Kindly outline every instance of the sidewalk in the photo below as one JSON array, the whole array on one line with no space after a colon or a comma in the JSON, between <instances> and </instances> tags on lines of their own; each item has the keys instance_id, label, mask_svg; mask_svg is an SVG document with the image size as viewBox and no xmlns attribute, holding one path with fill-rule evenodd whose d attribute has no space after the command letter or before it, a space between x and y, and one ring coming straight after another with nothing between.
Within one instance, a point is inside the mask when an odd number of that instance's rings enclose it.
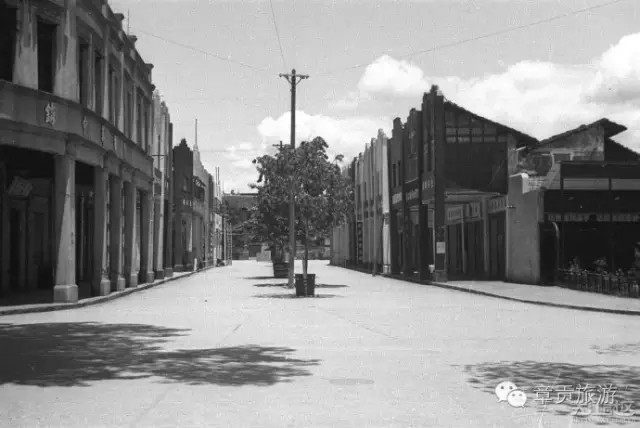
<instances>
[{"instance_id":1,"label":"sidewalk","mask_svg":"<svg viewBox=\"0 0 640 428\"><path fill-rule=\"evenodd\" d=\"M428 285L465 292L514 301L539 305L566 308L579 310L640 316L640 298L625 298L573 290L555 286L542 286L512 283L503 281L453 281L446 283L437 283L394 275L383 275L383 276L399 280ZM371 272L356 268L346 268L366 273ZM343 266L331 265L339 268Z\"/></svg>"},{"instance_id":2,"label":"sidewalk","mask_svg":"<svg viewBox=\"0 0 640 428\"><path fill-rule=\"evenodd\" d=\"M36 303L20 305L21 304L14 305L0 306L0 316L53 311L79 308L102 303L126 296L130 294L148 289L169 282L196 274L207 270L214 267L210 266L197 271L183 272L174 273L172 277L158 280L156 280L152 283L144 284L138 286L134 288L126 288L125 290L113 292L105 296L100 296L83 299L75 303Z\"/></svg>"}]
</instances>

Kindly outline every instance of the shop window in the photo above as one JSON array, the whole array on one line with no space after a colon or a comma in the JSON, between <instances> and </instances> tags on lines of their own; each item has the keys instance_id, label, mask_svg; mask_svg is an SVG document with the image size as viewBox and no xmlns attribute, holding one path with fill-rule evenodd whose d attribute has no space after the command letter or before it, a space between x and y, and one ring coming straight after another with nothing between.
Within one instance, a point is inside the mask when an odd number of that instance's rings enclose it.
<instances>
[{"instance_id":1,"label":"shop window","mask_svg":"<svg viewBox=\"0 0 640 428\"><path fill-rule=\"evenodd\" d=\"M3 2L0 3L0 57L3 61L0 61L0 80L13 81L13 71L15 56L15 48L17 32L17 11L15 8L9 7Z\"/></svg>"},{"instance_id":2,"label":"shop window","mask_svg":"<svg viewBox=\"0 0 640 428\"><path fill-rule=\"evenodd\" d=\"M37 26L37 49L38 71L38 89L46 92L53 93L54 87L55 66L56 48L55 44L57 25L47 23L38 19Z\"/></svg>"}]
</instances>

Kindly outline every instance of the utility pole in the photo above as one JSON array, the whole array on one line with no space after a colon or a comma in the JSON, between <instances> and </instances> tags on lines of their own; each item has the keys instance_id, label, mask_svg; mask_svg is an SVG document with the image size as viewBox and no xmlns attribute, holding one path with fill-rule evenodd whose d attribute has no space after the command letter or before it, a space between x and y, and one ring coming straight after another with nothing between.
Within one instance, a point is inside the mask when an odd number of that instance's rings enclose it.
<instances>
[{"instance_id":1,"label":"utility pole","mask_svg":"<svg viewBox=\"0 0 640 428\"><path fill-rule=\"evenodd\" d=\"M289 263L289 271L288 286L293 289L294 285L294 274L296 249L295 228L295 216L293 180L292 179L289 205L289 227L290 249L291 253ZM291 145L292 149L295 149L295 119L296 97L296 88L298 83L303 80L310 77L307 75L297 75L294 68L290 74L279 74L279 77L285 77L291 86Z\"/></svg>"}]
</instances>

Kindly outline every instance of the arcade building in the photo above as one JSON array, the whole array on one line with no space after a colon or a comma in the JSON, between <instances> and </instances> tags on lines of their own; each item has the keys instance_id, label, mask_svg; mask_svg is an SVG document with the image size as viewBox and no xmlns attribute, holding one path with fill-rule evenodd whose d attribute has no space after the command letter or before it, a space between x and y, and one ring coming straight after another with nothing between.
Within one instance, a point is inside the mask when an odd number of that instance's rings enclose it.
<instances>
[{"instance_id":1,"label":"arcade building","mask_svg":"<svg viewBox=\"0 0 640 428\"><path fill-rule=\"evenodd\" d=\"M114 14L105 0L52 2L2 0L0 6L0 176L0 299L23 293L42 293L55 302L73 302L83 297L98 296L154 280L152 253L153 162L149 152L153 123L151 65L144 62L135 48L136 37L125 34L122 28L123 14Z\"/></svg>"}]
</instances>

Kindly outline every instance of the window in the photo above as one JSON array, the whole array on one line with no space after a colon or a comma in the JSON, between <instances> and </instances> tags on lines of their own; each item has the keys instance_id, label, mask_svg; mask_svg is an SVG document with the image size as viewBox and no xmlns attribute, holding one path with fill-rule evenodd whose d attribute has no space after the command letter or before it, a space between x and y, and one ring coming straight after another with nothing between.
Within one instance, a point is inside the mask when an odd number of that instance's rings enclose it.
<instances>
[{"instance_id":1,"label":"window","mask_svg":"<svg viewBox=\"0 0 640 428\"><path fill-rule=\"evenodd\" d=\"M392 166L392 187L396 187L396 181L397 183L396 174L396 166L394 163Z\"/></svg>"},{"instance_id":2,"label":"window","mask_svg":"<svg viewBox=\"0 0 640 428\"><path fill-rule=\"evenodd\" d=\"M47 23L38 19L37 26L37 43L38 77L38 89L46 92L53 93L54 87L55 63L56 52L55 47L56 31L57 25Z\"/></svg>"},{"instance_id":3,"label":"window","mask_svg":"<svg viewBox=\"0 0 640 428\"><path fill-rule=\"evenodd\" d=\"M133 93L132 82L131 78L127 75L125 75L125 89L124 116L124 120L123 127L124 133L127 137L131 138L132 128L132 120L133 108L132 110L133 102Z\"/></svg>"},{"instance_id":4,"label":"window","mask_svg":"<svg viewBox=\"0 0 640 428\"><path fill-rule=\"evenodd\" d=\"M567 161L571 160L572 156L572 154L570 153L553 153L553 157L554 163L559 163L563 161Z\"/></svg>"},{"instance_id":5,"label":"window","mask_svg":"<svg viewBox=\"0 0 640 428\"><path fill-rule=\"evenodd\" d=\"M89 61L89 45L81 41L80 40L78 54L78 74L79 96L79 103L88 108L89 96L89 79L88 77L90 72Z\"/></svg>"},{"instance_id":6,"label":"window","mask_svg":"<svg viewBox=\"0 0 640 428\"><path fill-rule=\"evenodd\" d=\"M94 110L97 115L102 115L103 111L103 58L100 52L96 51L95 53L94 66Z\"/></svg>"},{"instance_id":7,"label":"window","mask_svg":"<svg viewBox=\"0 0 640 428\"><path fill-rule=\"evenodd\" d=\"M107 79L108 79L108 90L105 96L108 97L108 109L109 107L108 116L108 120L114 124L114 102L115 104L114 97L114 76L115 70L111 67L109 67Z\"/></svg>"},{"instance_id":8,"label":"window","mask_svg":"<svg viewBox=\"0 0 640 428\"><path fill-rule=\"evenodd\" d=\"M3 2L0 2L0 58L3 58L0 62L0 80L13 81L13 69L14 65L17 23L17 9L9 7Z\"/></svg>"},{"instance_id":9,"label":"window","mask_svg":"<svg viewBox=\"0 0 640 428\"><path fill-rule=\"evenodd\" d=\"M140 146L144 145L142 143L144 137L142 132L143 126L143 119L142 121L143 113L143 98L139 90L138 92L136 101L137 107L135 123L136 129L136 143Z\"/></svg>"}]
</instances>

